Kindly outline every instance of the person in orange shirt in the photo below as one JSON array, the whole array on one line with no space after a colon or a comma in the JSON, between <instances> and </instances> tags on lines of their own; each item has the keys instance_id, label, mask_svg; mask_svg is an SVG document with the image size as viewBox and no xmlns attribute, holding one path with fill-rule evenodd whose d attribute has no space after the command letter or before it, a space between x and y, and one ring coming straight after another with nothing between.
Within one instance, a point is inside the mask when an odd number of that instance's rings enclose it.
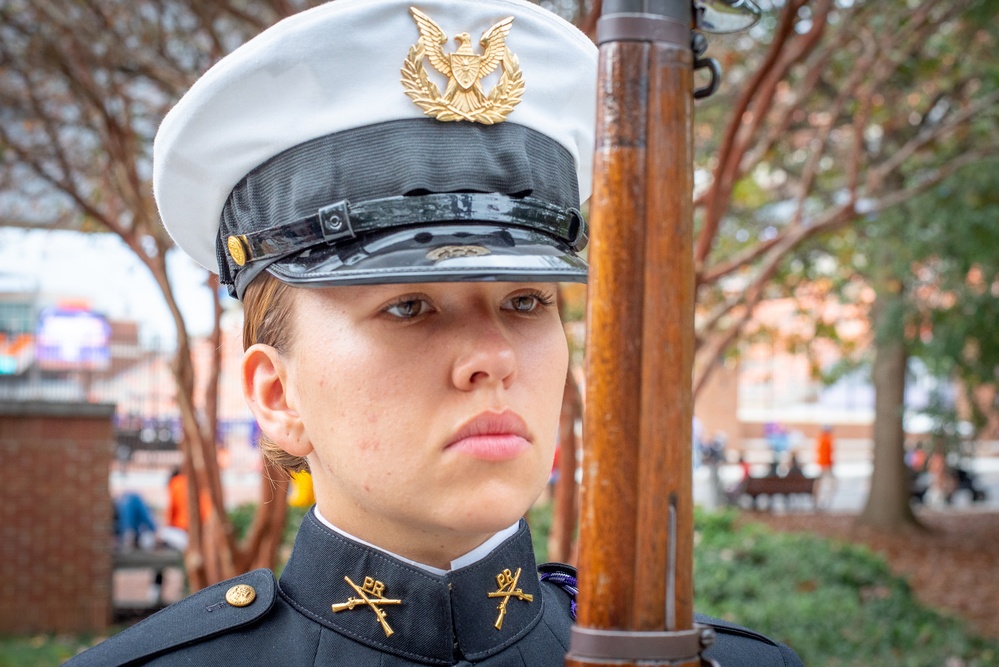
<instances>
[{"instance_id":1,"label":"person in orange shirt","mask_svg":"<svg viewBox=\"0 0 999 667\"><path fill-rule=\"evenodd\" d=\"M833 453L834 443L831 425L823 425L816 439L815 463L820 467L820 477L817 492L817 504L821 507L828 507L836 488L836 482L833 470Z\"/></svg>"},{"instance_id":2,"label":"person in orange shirt","mask_svg":"<svg viewBox=\"0 0 999 667\"><path fill-rule=\"evenodd\" d=\"M188 485L186 476L178 469L174 469L167 483L167 505L165 510L164 525L158 532L161 540L173 548L183 551L187 546L190 521L190 514L188 498ZM210 499L202 492L200 500L200 514L203 521L207 519Z\"/></svg>"}]
</instances>

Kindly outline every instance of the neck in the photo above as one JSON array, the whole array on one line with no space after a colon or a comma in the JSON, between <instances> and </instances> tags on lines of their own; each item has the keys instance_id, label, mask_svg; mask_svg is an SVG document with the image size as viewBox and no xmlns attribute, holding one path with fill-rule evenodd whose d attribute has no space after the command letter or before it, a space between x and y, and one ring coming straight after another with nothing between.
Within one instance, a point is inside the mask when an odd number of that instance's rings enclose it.
<instances>
[{"instance_id":1,"label":"neck","mask_svg":"<svg viewBox=\"0 0 999 667\"><path fill-rule=\"evenodd\" d=\"M474 563L506 539L515 533L519 525L519 521L504 529L494 533L468 535L466 540L431 540L429 544L421 540L419 546L410 541L402 540L369 539L368 534L378 535L377 531L366 525L364 530L355 532L330 520L317 505L315 512L318 519L330 528L348 538L384 552L418 567L440 574Z\"/></svg>"}]
</instances>

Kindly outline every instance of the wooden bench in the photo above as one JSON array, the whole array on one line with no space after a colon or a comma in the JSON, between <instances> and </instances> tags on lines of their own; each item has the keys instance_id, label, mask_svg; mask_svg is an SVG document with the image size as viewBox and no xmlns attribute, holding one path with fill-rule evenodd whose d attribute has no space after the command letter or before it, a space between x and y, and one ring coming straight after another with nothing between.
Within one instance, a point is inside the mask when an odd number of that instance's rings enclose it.
<instances>
[{"instance_id":1,"label":"wooden bench","mask_svg":"<svg viewBox=\"0 0 999 667\"><path fill-rule=\"evenodd\" d=\"M748 496L752 502L752 507L756 509L759 497L764 496L768 498L768 507L773 510L774 500L777 496L783 496L785 507L789 506L791 497L796 495L809 496L813 510L816 506L815 497L815 485L817 478L800 475L751 477L745 480L741 493L742 496Z\"/></svg>"},{"instance_id":2,"label":"wooden bench","mask_svg":"<svg viewBox=\"0 0 999 667\"><path fill-rule=\"evenodd\" d=\"M150 550L135 549L129 550L115 550L112 560L113 571L136 569L144 569L153 571L154 581L162 583L162 574L165 569L172 567L184 569L183 553L171 548L157 548ZM148 609L158 609L166 606L162 596L162 584L159 589L157 599L148 601Z\"/></svg>"}]
</instances>

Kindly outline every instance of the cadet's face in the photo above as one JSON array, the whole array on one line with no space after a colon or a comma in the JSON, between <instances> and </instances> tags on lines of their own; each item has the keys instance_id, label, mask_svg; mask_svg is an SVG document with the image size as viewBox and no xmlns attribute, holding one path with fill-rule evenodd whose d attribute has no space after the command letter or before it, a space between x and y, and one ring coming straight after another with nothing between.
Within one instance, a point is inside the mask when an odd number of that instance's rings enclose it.
<instances>
[{"instance_id":1,"label":"cadet's face","mask_svg":"<svg viewBox=\"0 0 999 667\"><path fill-rule=\"evenodd\" d=\"M326 517L351 534L415 560L440 565L478 545L491 534L514 523L539 496L550 473L568 359L566 339L555 306L555 285L516 283L445 283L367 286L294 290L293 342L287 356L289 388L312 450L309 455L320 509Z\"/></svg>"}]
</instances>

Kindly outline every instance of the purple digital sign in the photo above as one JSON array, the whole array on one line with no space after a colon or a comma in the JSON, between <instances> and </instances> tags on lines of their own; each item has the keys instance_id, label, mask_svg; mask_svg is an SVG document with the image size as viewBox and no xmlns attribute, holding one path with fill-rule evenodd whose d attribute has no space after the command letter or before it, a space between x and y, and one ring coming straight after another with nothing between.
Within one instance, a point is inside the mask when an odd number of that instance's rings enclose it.
<instances>
[{"instance_id":1,"label":"purple digital sign","mask_svg":"<svg viewBox=\"0 0 999 667\"><path fill-rule=\"evenodd\" d=\"M35 344L36 361L40 369L59 371L82 370L106 370L111 359L109 345L111 330L107 321L102 315L83 309L53 307L44 309L39 317Z\"/></svg>"}]
</instances>

